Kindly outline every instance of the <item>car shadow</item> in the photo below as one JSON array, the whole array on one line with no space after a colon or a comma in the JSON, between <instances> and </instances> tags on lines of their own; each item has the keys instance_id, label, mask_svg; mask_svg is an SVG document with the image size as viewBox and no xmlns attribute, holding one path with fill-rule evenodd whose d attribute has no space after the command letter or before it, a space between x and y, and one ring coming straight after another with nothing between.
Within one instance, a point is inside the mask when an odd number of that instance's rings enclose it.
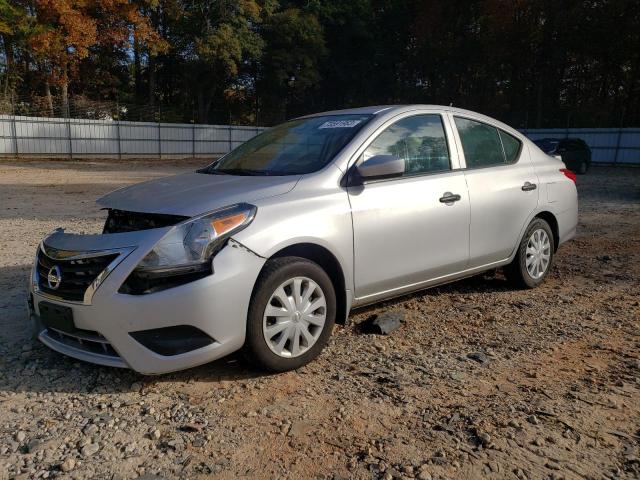
<instances>
[{"instance_id":1,"label":"car shadow","mask_svg":"<svg viewBox=\"0 0 640 480\"><path fill-rule=\"evenodd\" d=\"M5 293L0 299L0 392L26 393L30 392L91 393L125 394L150 389L161 383L194 384L200 383L214 389L217 384L226 384L273 375L254 368L244 361L240 354L234 354L216 361L184 371L156 376L147 376L125 369L102 367L70 358L49 349L33 338L31 326L28 319L27 296L27 281L30 269L30 265L0 266L0 289ZM406 295L378 304L356 310L355 314L376 310L394 308L410 299L443 294L467 294L472 293L506 291L511 289L506 281L498 276L487 274L473 277L443 286Z\"/></svg>"},{"instance_id":2,"label":"car shadow","mask_svg":"<svg viewBox=\"0 0 640 480\"><path fill-rule=\"evenodd\" d=\"M441 295L463 295L479 293L493 293L514 291L514 287L506 279L500 270L486 272L438 286L416 291L377 303L352 309L351 315L371 313L375 311L395 308L404 303L409 301L427 297L435 297Z\"/></svg>"}]
</instances>

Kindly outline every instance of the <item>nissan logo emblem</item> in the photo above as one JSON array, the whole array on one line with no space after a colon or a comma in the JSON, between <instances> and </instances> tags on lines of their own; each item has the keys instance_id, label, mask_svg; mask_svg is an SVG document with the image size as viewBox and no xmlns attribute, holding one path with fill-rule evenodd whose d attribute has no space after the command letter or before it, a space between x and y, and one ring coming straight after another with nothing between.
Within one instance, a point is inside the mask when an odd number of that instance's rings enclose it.
<instances>
[{"instance_id":1,"label":"nissan logo emblem","mask_svg":"<svg viewBox=\"0 0 640 480\"><path fill-rule=\"evenodd\" d=\"M62 280L61 271L58 265L54 265L49 271L47 277L47 281L49 288L54 290L58 289L60 285Z\"/></svg>"}]
</instances>

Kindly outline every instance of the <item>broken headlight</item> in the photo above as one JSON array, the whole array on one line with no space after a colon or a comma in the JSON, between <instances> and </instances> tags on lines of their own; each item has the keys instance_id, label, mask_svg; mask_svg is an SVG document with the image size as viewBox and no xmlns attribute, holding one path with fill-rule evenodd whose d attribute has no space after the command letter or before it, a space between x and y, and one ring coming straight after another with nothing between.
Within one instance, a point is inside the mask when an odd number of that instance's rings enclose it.
<instances>
[{"instance_id":1,"label":"broken headlight","mask_svg":"<svg viewBox=\"0 0 640 480\"><path fill-rule=\"evenodd\" d=\"M212 273L212 258L225 244L227 239L233 234L243 229L251 223L257 210L255 206L247 204L237 204L214 212L190 219L173 227L142 260L119 289L120 293L135 294L144 294L166 289L196 280Z\"/></svg>"},{"instance_id":2,"label":"broken headlight","mask_svg":"<svg viewBox=\"0 0 640 480\"><path fill-rule=\"evenodd\" d=\"M194 218L173 227L144 258L137 267L136 271L177 271L181 272L201 270L208 267L213 256L223 245L225 240L231 235L248 226L255 216L256 207L248 204L237 204L209 214Z\"/></svg>"}]
</instances>

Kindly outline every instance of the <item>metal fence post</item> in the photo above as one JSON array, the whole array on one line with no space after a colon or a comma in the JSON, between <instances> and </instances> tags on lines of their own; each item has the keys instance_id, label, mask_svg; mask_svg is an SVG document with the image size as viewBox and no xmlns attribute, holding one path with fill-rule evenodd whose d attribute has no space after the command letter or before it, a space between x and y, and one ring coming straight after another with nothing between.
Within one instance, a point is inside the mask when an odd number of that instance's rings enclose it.
<instances>
[{"instance_id":1,"label":"metal fence post","mask_svg":"<svg viewBox=\"0 0 640 480\"><path fill-rule=\"evenodd\" d=\"M229 147L228 151L229 153L232 149L232 144L233 146L232 139L232 126L229 126L228 129L228 133Z\"/></svg>"},{"instance_id":2,"label":"metal fence post","mask_svg":"<svg viewBox=\"0 0 640 480\"><path fill-rule=\"evenodd\" d=\"M15 115L14 113L11 117L11 136L13 141L14 153L15 158L17 159L19 158L18 139L17 135L16 122Z\"/></svg>"},{"instance_id":3,"label":"metal fence post","mask_svg":"<svg viewBox=\"0 0 640 480\"><path fill-rule=\"evenodd\" d=\"M614 154L614 165L617 164L618 160L619 153L621 141L621 138L623 133L623 129L619 127L617 137L616 146Z\"/></svg>"},{"instance_id":4,"label":"metal fence post","mask_svg":"<svg viewBox=\"0 0 640 480\"><path fill-rule=\"evenodd\" d=\"M67 116L66 118L67 132L69 148L69 157L72 161L73 157L73 147L72 142L71 127L70 118Z\"/></svg>"},{"instance_id":5,"label":"metal fence post","mask_svg":"<svg viewBox=\"0 0 640 480\"><path fill-rule=\"evenodd\" d=\"M19 157L18 139L17 134L15 113L14 98L12 94L10 99L11 105L11 121L10 125L11 135L13 141L13 145L14 155L17 160Z\"/></svg>"},{"instance_id":6,"label":"metal fence post","mask_svg":"<svg viewBox=\"0 0 640 480\"><path fill-rule=\"evenodd\" d=\"M122 158L121 139L120 124L120 120L116 120L117 143L117 147L118 159L121 160Z\"/></svg>"},{"instance_id":7,"label":"metal fence post","mask_svg":"<svg viewBox=\"0 0 640 480\"><path fill-rule=\"evenodd\" d=\"M196 156L195 139L195 124L192 123L191 125L192 139L192 158L194 158L194 160Z\"/></svg>"},{"instance_id":8,"label":"metal fence post","mask_svg":"<svg viewBox=\"0 0 640 480\"><path fill-rule=\"evenodd\" d=\"M159 121L157 125L158 127L158 151L159 159L162 159L162 148L161 129L161 125Z\"/></svg>"}]
</instances>

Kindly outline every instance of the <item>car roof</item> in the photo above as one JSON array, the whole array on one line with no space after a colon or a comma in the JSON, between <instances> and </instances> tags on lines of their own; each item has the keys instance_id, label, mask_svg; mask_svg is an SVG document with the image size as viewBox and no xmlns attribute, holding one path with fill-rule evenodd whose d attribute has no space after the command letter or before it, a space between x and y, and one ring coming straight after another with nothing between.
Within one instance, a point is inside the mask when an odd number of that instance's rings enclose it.
<instances>
[{"instance_id":1,"label":"car roof","mask_svg":"<svg viewBox=\"0 0 640 480\"><path fill-rule=\"evenodd\" d=\"M440 110L444 110L464 115L485 116L480 113L451 106L428 104L406 104L402 105L383 105L367 106L345 109L327 111L315 113L303 116L301 118L332 115L338 115L369 114L374 115L384 113L400 112L416 108Z\"/></svg>"},{"instance_id":2,"label":"car roof","mask_svg":"<svg viewBox=\"0 0 640 480\"><path fill-rule=\"evenodd\" d=\"M321 112L316 113L303 116L298 118L309 118L321 116L336 115L379 115L392 117L392 116L417 109L435 110L446 111L456 115L469 117L495 125L497 124L501 128L520 138L528 138L512 127L496 119L477 112L451 106L424 104L408 104L406 105L385 105L369 106L354 108Z\"/></svg>"}]
</instances>

